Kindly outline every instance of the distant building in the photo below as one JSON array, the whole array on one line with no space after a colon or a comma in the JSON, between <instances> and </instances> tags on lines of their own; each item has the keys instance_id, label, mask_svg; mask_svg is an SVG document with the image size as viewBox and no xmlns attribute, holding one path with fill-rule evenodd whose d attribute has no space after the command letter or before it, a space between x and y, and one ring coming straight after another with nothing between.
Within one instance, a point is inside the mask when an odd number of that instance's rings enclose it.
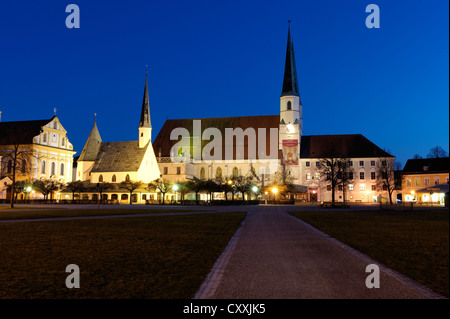
<instances>
[{"instance_id":1,"label":"distant building","mask_svg":"<svg viewBox=\"0 0 450 319\"><path fill-rule=\"evenodd\" d=\"M0 180L4 182L8 183L8 189L10 182L6 178L12 179L13 170L14 154L13 150L16 148L20 150L22 154L17 158L18 162L16 173L16 181L26 180L47 179L52 179L61 183L65 183L72 180L73 155L76 153L67 136L67 132L62 125L57 117L55 116L50 119L42 120L19 121L9 122L0 122ZM2 184L0 191L0 199L9 198L5 190L6 185ZM33 191L29 196L32 198L38 198L42 196L38 193ZM19 199L24 195L19 194Z\"/></svg>"},{"instance_id":2,"label":"distant building","mask_svg":"<svg viewBox=\"0 0 450 319\"><path fill-rule=\"evenodd\" d=\"M405 165L402 172L402 199L407 202L414 202L426 204L444 204L445 193L449 191L449 165L450 167L449 157L443 158L409 159Z\"/></svg>"}]
</instances>

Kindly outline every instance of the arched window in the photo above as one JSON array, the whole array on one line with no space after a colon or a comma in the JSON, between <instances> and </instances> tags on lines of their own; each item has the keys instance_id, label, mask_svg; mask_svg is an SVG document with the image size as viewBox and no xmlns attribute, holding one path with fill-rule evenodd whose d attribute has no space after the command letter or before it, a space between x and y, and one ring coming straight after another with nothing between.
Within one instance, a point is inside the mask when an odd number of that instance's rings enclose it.
<instances>
[{"instance_id":1,"label":"arched window","mask_svg":"<svg viewBox=\"0 0 450 319\"><path fill-rule=\"evenodd\" d=\"M118 195L116 194L112 194L111 196L111 200L117 200L118 199Z\"/></svg>"},{"instance_id":2,"label":"arched window","mask_svg":"<svg viewBox=\"0 0 450 319\"><path fill-rule=\"evenodd\" d=\"M113 175L112 178L112 182L116 182L116 175Z\"/></svg>"},{"instance_id":3,"label":"arched window","mask_svg":"<svg viewBox=\"0 0 450 319\"><path fill-rule=\"evenodd\" d=\"M60 175L64 176L65 167L63 162L62 164L61 162L60 171Z\"/></svg>"},{"instance_id":4,"label":"arched window","mask_svg":"<svg viewBox=\"0 0 450 319\"><path fill-rule=\"evenodd\" d=\"M216 179L218 179L218 180L222 179L222 170L219 166L216 170Z\"/></svg>"},{"instance_id":5,"label":"arched window","mask_svg":"<svg viewBox=\"0 0 450 319\"><path fill-rule=\"evenodd\" d=\"M99 183L103 182L103 177L101 174L99 177Z\"/></svg>"},{"instance_id":6,"label":"arched window","mask_svg":"<svg viewBox=\"0 0 450 319\"><path fill-rule=\"evenodd\" d=\"M205 179L205 169L202 167L200 171L200 179Z\"/></svg>"},{"instance_id":7,"label":"arched window","mask_svg":"<svg viewBox=\"0 0 450 319\"><path fill-rule=\"evenodd\" d=\"M128 195L126 194L122 194L121 196L121 200L127 200L128 199Z\"/></svg>"},{"instance_id":8,"label":"arched window","mask_svg":"<svg viewBox=\"0 0 450 319\"><path fill-rule=\"evenodd\" d=\"M47 141L47 133L44 133L43 138L43 142L46 143Z\"/></svg>"},{"instance_id":9,"label":"arched window","mask_svg":"<svg viewBox=\"0 0 450 319\"><path fill-rule=\"evenodd\" d=\"M237 167L234 167L232 172L232 176L235 178L239 176L239 171Z\"/></svg>"},{"instance_id":10,"label":"arched window","mask_svg":"<svg viewBox=\"0 0 450 319\"><path fill-rule=\"evenodd\" d=\"M7 164L7 173L12 173L12 160L9 160Z\"/></svg>"},{"instance_id":11,"label":"arched window","mask_svg":"<svg viewBox=\"0 0 450 319\"><path fill-rule=\"evenodd\" d=\"M65 144L65 138L62 138L61 144L64 148Z\"/></svg>"},{"instance_id":12,"label":"arched window","mask_svg":"<svg viewBox=\"0 0 450 319\"><path fill-rule=\"evenodd\" d=\"M288 101L287 104L287 110L291 110L292 108L292 106L291 101Z\"/></svg>"},{"instance_id":13,"label":"arched window","mask_svg":"<svg viewBox=\"0 0 450 319\"><path fill-rule=\"evenodd\" d=\"M130 177L127 173L125 180L127 182L131 181L130 180Z\"/></svg>"},{"instance_id":14,"label":"arched window","mask_svg":"<svg viewBox=\"0 0 450 319\"><path fill-rule=\"evenodd\" d=\"M46 162L43 160L41 163L41 173L44 174L46 173Z\"/></svg>"},{"instance_id":15,"label":"arched window","mask_svg":"<svg viewBox=\"0 0 450 319\"><path fill-rule=\"evenodd\" d=\"M55 175L56 170L56 166L54 162L52 162L51 165L51 175Z\"/></svg>"},{"instance_id":16,"label":"arched window","mask_svg":"<svg viewBox=\"0 0 450 319\"><path fill-rule=\"evenodd\" d=\"M21 173L25 173L26 171L26 160L24 159L22 159L21 166Z\"/></svg>"}]
</instances>

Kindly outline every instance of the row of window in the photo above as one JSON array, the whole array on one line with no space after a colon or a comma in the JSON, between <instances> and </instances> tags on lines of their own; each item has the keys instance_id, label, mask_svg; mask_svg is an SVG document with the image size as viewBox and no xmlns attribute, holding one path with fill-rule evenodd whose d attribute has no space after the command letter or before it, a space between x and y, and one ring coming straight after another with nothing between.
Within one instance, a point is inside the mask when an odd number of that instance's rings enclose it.
<instances>
[{"instance_id":1,"label":"row of window","mask_svg":"<svg viewBox=\"0 0 450 319\"><path fill-rule=\"evenodd\" d=\"M45 133L43 134L43 138L42 142L44 143L47 143L47 133ZM66 139L63 137L61 140L61 146L64 147L65 145Z\"/></svg>"},{"instance_id":2,"label":"row of window","mask_svg":"<svg viewBox=\"0 0 450 319\"><path fill-rule=\"evenodd\" d=\"M105 182L103 175L99 175L99 177L98 182L100 183ZM114 174L111 179L111 182L117 182L117 178L115 174ZM125 181L128 182L130 181L130 176L127 174L125 178Z\"/></svg>"},{"instance_id":3,"label":"row of window","mask_svg":"<svg viewBox=\"0 0 450 319\"><path fill-rule=\"evenodd\" d=\"M56 175L56 163L54 162L51 163L50 171L50 175ZM41 174L46 174L46 162L44 159L41 163ZM64 163L61 163L60 166L60 175L63 176L65 175L65 167Z\"/></svg>"},{"instance_id":4,"label":"row of window","mask_svg":"<svg viewBox=\"0 0 450 319\"><path fill-rule=\"evenodd\" d=\"M370 166L374 167L376 165L376 161L375 160L371 160L370 162ZM359 166L363 167L365 165L365 161L361 160L360 162L359 160ZM305 163L306 167L310 167L311 166L311 162L310 161L306 161ZM315 165L316 167L320 167L320 161L315 161ZM353 167L353 161L349 160L351 161L348 161L349 166ZM386 166L386 162L384 159L382 162L383 167L384 166Z\"/></svg>"},{"instance_id":5,"label":"row of window","mask_svg":"<svg viewBox=\"0 0 450 319\"><path fill-rule=\"evenodd\" d=\"M431 181L430 177L425 177L424 180L424 186L429 186L431 185ZM415 186L421 186L421 180L420 178L416 178L415 181ZM440 179L439 177L435 177L434 180L434 185L439 185L440 183ZM406 186L412 186L412 181L411 179L407 179L406 182ZM447 178L446 183L449 184L449 178Z\"/></svg>"},{"instance_id":6,"label":"row of window","mask_svg":"<svg viewBox=\"0 0 450 319\"><path fill-rule=\"evenodd\" d=\"M364 184L359 184L359 190L362 191L366 191L366 185ZM354 186L353 184L349 184L348 186L348 190L350 191L354 191ZM373 184L372 183L370 191L376 191L377 189L375 184ZM343 186L342 185L338 185L337 188L338 191L342 191L343 190ZM332 191L332 189L331 185L327 185L327 191ZM387 185L383 185L382 188L383 192L387 190Z\"/></svg>"},{"instance_id":7,"label":"row of window","mask_svg":"<svg viewBox=\"0 0 450 319\"><path fill-rule=\"evenodd\" d=\"M375 180L376 178L376 172L370 172L370 178L371 180ZM364 178L365 180L365 172L360 172L359 175L359 179L363 180ZM311 176L311 173L306 173L306 180L311 180L311 178L314 179L314 176ZM348 179L350 180L354 179L354 175L353 172L349 172L348 175L349 173ZM320 177L319 173L316 173L315 175L315 179L320 179ZM327 180L331 179L330 178L329 174L327 174ZM385 174L383 171L383 178L385 178Z\"/></svg>"}]
</instances>

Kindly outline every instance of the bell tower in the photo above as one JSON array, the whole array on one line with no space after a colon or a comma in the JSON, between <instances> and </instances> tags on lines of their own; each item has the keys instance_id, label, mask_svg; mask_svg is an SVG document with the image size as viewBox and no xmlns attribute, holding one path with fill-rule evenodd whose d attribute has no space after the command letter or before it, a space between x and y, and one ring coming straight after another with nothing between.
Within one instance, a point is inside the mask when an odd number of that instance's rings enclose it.
<instances>
[{"instance_id":1,"label":"bell tower","mask_svg":"<svg viewBox=\"0 0 450 319\"><path fill-rule=\"evenodd\" d=\"M151 133L152 129L150 117L149 103L148 88L148 71L146 71L146 76L145 83L144 94L141 113L139 128L139 148L145 147L151 140Z\"/></svg>"},{"instance_id":2,"label":"bell tower","mask_svg":"<svg viewBox=\"0 0 450 319\"><path fill-rule=\"evenodd\" d=\"M289 22L287 44L285 66L282 90L280 98L280 113L279 136L279 149L284 150L289 150L289 159L295 161L295 156L297 159L297 164L300 152L300 144L303 131L302 120L302 106L300 98L298 84L293 43L290 32L290 19ZM287 160L287 155L283 150L283 161ZM294 149L296 154L292 154ZM297 165L295 164L288 164L291 165Z\"/></svg>"}]
</instances>

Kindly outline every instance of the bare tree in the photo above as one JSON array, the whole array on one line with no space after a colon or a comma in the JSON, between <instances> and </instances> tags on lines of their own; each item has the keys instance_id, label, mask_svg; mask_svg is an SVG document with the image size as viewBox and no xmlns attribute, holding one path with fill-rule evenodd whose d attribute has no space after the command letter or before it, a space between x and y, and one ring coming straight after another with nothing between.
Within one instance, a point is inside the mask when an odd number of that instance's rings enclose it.
<instances>
[{"instance_id":1,"label":"bare tree","mask_svg":"<svg viewBox=\"0 0 450 319\"><path fill-rule=\"evenodd\" d=\"M415 155L414 153L413 159L422 159L422 156L420 154L416 153Z\"/></svg>"},{"instance_id":2,"label":"bare tree","mask_svg":"<svg viewBox=\"0 0 450 319\"><path fill-rule=\"evenodd\" d=\"M172 187L172 183L162 178L158 178L160 179L157 179L148 184L147 189L148 190L153 191L157 191L161 193L162 195L162 203L164 206L165 200L165 194L170 191L171 187Z\"/></svg>"},{"instance_id":3,"label":"bare tree","mask_svg":"<svg viewBox=\"0 0 450 319\"><path fill-rule=\"evenodd\" d=\"M15 136L11 138L12 145L0 145L0 157L2 157L2 162L4 166L3 171L5 176L8 176L12 181L11 189L10 208L14 208L14 204L16 196L16 186L17 178L26 179L31 179L31 175L33 158L33 151L31 145L15 143L13 142L20 137L20 132L17 132L19 136Z\"/></svg>"},{"instance_id":4,"label":"bare tree","mask_svg":"<svg viewBox=\"0 0 450 319\"><path fill-rule=\"evenodd\" d=\"M436 146L432 148L427 156L427 158L437 158L448 157L448 153L441 147L440 146Z\"/></svg>"},{"instance_id":5,"label":"bare tree","mask_svg":"<svg viewBox=\"0 0 450 319\"><path fill-rule=\"evenodd\" d=\"M389 200L391 205L393 204L392 195L396 187L397 183L395 176L395 169L396 165L394 164L394 160L391 158L383 158L376 164L376 180L377 188L388 192L389 196Z\"/></svg>"},{"instance_id":6,"label":"bare tree","mask_svg":"<svg viewBox=\"0 0 450 319\"><path fill-rule=\"evenodd\" d=\"M340 179L339 176L340 167L341 163L341 159L335 157L329 156L331 157L324 157L320 159L319 163L318 170L320 174L320 178L326 181L331 186L332 196L332 203L334 206L335 200L335 194L336 188L339 184Z\"/></svg>"},{"instance_id":7,"label":"bare tree","mask_svg":"<svg viewBox=\"0 0 450 319\"><path fill-rule=\"evenodd\" d=\"M54 191L59 190L62 185L61 183L55 180L48 179L45 179L41 180L35 180L33 183L33 187L43 194L45 199L47 200L49 195L50 195L50 199L52 199L52 195Z\"/></svg>"},{"instance_id":8,"label":"bare tree","mask_svg":"<svg viewBox=\"0 0 450 319\"><path fill-rule=\"evenodd\" d=\"M102 194L111 187L111 183L107 182L100 182L96 184L96 190L99 194L99 199L101 203L102 200Z\"/></svg>"},{"instance_id":9,"label":"bare tree","mask_svg":"<svg viewBox=\"0 0 450 319\"><path fill-rule=\"evenodd\" d=\"M75 193L79 193L81 198L81 192L85 191L87 189L82 181L73 181L68 183L67 183L65 187L65 190L71 192L72 194L72 201L74 201L74 199Z\"/></svg>"},{"instance_id":10,"label":"bare tree","mask_svg":"<svg viewBox=\"0 0 450 319\"><path fill-rule=\"evenodd\" d=\"M351 184L353 183L354 170L352 166L350 164L350 160L347 158L340 158L337 163L338 172L337 177L337 184L342 187L343 195L343 201L345 205L346 199L346 195L345 197L347 187Z\"/></svg>"},{"instance_id":11,"label":"bare tree","mask_svg":"<svg viewBox=\"0 0 450 319\"><path fill-rule=\"evenodd\" d=\"M129 191L130 197L130 206L132 203L132 198L133 192L137 189L143 185L142 181L133 181L129 180L131 181L124 181L120 183L119 184L119 188L124 189Z\"/></svg>"}]
</instances>

